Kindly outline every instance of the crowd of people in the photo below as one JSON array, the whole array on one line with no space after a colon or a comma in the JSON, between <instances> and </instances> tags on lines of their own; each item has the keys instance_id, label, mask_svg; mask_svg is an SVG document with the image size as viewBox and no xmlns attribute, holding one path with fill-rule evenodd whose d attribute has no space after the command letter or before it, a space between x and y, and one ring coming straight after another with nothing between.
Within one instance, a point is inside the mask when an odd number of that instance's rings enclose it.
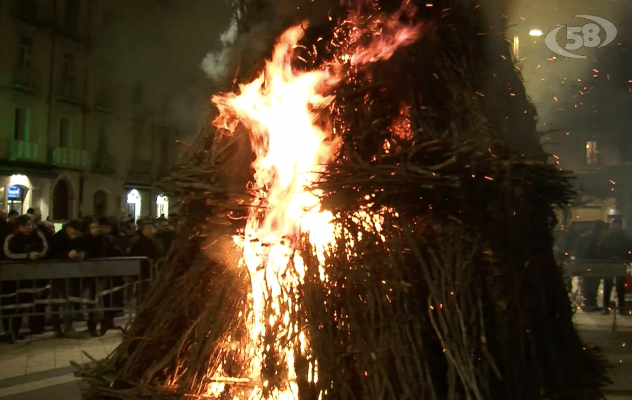
<instances>
[{"instance_id":1,"label":"crowd of people","mask_svg":"<svg viewBox=\"0 0 632 400\"><path fill-rule=\"evenodd\" d=\"M55 232L55 225L50 221L43 221L41 211L30 208L25 215L19 215L15 210L8 213L0 210L0 241L3 245L3 250L0 254L0 259L9 260L35 260L44 258L57 260L133 256L143 256L155 260L167 252L173 240L174 228L164 216L157 219L146 218L135 221L131 219L121 221L114 217L104 218L87 217L80 220L72 220L65 223L59 232Z\"/></svg>"},{"instance_id":2,"label":"crowd of people","mask_svg":"<svg viewBox=\"0 0 632 400\"><path fill-rule=\"evenodd\" d=\"M56 233L53 222L42 220L42 215L39 209L29 209L26 214L20 215L14 211L7 213L0 209L0 242L3 246L0 252L0 262L31 262L39 260L52 260L77 261L100 258L123 257L145 257L154 262L164 256L171 246L175 233L175 227L163 216L157 219L146 218L135 221L131 218L120 220L114 217L104 218L89 217L65 222ZM36 305L29 310L24 310L21 304L32 304L35 298L44 296L59 297L64 293L70 292L81 297L82 293L77 293L87 287L94 294L99 284L95 279L80 283L78 279L69 279L67 289L65 280L53 280L50 290L43 293L21 293L17 296L18 288L23 292L28 292L28 287L39 287L37 282L1 282L3 325L4 331L14 339L19 339L22 314L29 311L36 316L29 317L30 333L38 334L43 332L45 321L44 313L46 305L40 306ZM58 306L53 303L51 307L53 314L53 327L58 335L63 335ZM122 308L123 298L116 294L104 298L105 306ZM101 330L106 330L112 325L114 315L106 312L101 323ZM97 322L92 313L88 313L88 329L92 335L96 335ZM115 278L110 284L119 285L123 278ZM142 265L141 275L149 275ZM80 309L80 304L73 307ZM11 313L15 316L7 318Z\"/></svg>"},{"instance_id":3,"label":"crowd of people","mask_svg":"<svg viewBox=\"0 0 632 400\"><path fill-rule=\"evenodd\" d=\"M561 259L571 257L578 261L603 260L620 260L627 263L632 262L632 240L625 231L621 217L615 216L609 224L603 221L593 221L585 232L577 232L572 229L567 230L557 237L555 245L556 255ZM611 295L614 287L616 292L618 313L623 316L631 315L626 310L625 296L628 291L626 277L608 278L603 279L602 307L598 307L598 292L602 278L586 276L581 278L580 284L582 297L582 303L581 308L586 312L600 312L605 315L610 314L611 300Z\"/></svg>"}]
</instances>

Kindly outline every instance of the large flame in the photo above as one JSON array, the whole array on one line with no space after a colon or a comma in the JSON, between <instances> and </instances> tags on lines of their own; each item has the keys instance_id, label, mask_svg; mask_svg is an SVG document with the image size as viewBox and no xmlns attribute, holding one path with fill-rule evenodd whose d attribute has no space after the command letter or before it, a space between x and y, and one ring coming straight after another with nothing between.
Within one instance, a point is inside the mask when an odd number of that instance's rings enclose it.
<instances>
[{"instance_id":1,"label":"large flame","mask_svg":"<svg viewBox=\"0 0 632 400\"><path fill-rule=\"evenodd\" d=\"M295 289L303 280L305 272L301 255L293 247L294 240L304 233L308 233L311 244L317 249L320 262L324 264L324 250L333 243L336 229L331 213L321 210L318 193L307 190L336 151L336 143L331 132L318 123L318 112L330 105L334 97L323 95L341 78L334 71L343 71L340 67L300 73L291 66L294 50L303 33L304 25L289 28L278 40L271 59L257 79L248 84L240 85L240 94L231 93L212 97L220 112L214 123L218 128L234 130L239 122L249 130L252 149L257 157L253 165L255 184L252 189L254 196L243 237L236 237L236 242L243 247L242 265L248 268L252 284L251 311L246 320L252 346L251 350L250 381L254 387L246 396L250 399L275 398L292 399L298 397L294 361L298 354L305 354L309 344L303 332L291 322L290 311L299 307ZM397 47L416 39L419 29L407 27L359 49L354 54L343 57L343 63L352 60L352 64L360 64L390 57ZM274 376L264 373L265 354L269 351L270 337L275 343L275 356L278 363L274 368ZM224 389L224 383L214 383L210 389L210 395L219 396ZM314 364L309 379L314 383L317 379L317 370ZM327 279L321 264L321 279Z\"/></svg>"},{"instance_id":2,"label":"large flame","mask_svg":"<svg viewBox=\"0 0 632 400\"><path fill-rule=\"evenodd\" d=\"M254 162L255 196L243 238L238 239L243 247L243 263L248 269L252 284L252 312L247 322L254 348L252 353L251 378L256 381L261 375L264 347L263 342L266 334L290 338L299 328L291 325L288 310L294 309L293 290L305 276L300 256L292 251L292 241L303 232L309 232L312 244L323 250L333 239L332 214L320 210L318 194L306 190L331 156L335 142L331 141L331 132L324 131L316 125L316 112L330 104L334 97L320 94L336 83L336 78L326 71L298 73L291 66L293 51L303 34L303 27L297 26L287 30L278 41L271 60L266 63L265 71L250 84L240 86L240 95L230 94L212 99L222 111L215 123L221 127L231 126L228 121L232 112L251 133L251 146L257 158ZM284 364L286 386L281 385L275 396L293 398L298 395L295 381L293 361L297 350L291 340L285 348L277 349L278 356ZM249 398L260 398L269 382L263 381L254 389ZM301 347L307 346L304 335L300 335Z\"/></svg>"}]
</instances>

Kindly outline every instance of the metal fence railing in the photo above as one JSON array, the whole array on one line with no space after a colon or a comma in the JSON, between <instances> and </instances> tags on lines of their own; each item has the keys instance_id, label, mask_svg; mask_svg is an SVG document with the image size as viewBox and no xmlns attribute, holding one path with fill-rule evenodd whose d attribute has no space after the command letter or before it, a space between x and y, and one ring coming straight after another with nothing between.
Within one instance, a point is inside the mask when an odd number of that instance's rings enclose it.
<instances>
[{"instance_id":1,"label":"metal fence railing","mask_svg":"<svg viewBox=\"0 0 632 400\"><path fill-rule=\"evenodd\" d=\"M562 263L563 272L566 277L577 277L580 279L586 278L609 279L625 279L628 273L632 264L618 260L572 260ZM617 329L617 313L615 309L612 313L613 317L612 330L614 333ZM579 304L581 304L581 300L584 296L579 285L578 290Z\"/></svg>"},{"instance_id":2,"label":"metal fence railing","mask_svg":"<svg viewBox=\"0 0 632 400\"><path fill-rule=\"evenodd\" d=\"M10 337L18 334L24 318L28 317L31 331L34 325L43 331L47 316L49 316L55 330L61 330L62 321L66 326L72 323L73 314L88 314L88 329L93 329L97 322L103 319L112 319L115 314L122 312L131 317L149 289L154 276L154 263L145 257L124 257L120 258L92 259L83 261L66 261L4 262L0 263L0 317L3 329Z\"/></svg>"}]
</instances>

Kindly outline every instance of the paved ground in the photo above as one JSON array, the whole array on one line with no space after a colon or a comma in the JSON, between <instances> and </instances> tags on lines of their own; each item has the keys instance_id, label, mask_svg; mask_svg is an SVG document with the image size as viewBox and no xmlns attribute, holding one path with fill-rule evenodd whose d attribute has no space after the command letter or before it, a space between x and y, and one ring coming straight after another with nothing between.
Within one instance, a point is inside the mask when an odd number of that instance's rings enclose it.
<instances>
[{"instance_id":1,"label":"paved ground","mask_svg":"<svg viewBox=\"0 0 632 400\"><path fill-rule=\"evenodd\" d=\"M120 334L113 332L98 338L92 338L86 335L82 338L76 339L64 339L53 338L49 335L43 335L25 343L14 345L0 344L0 379L12 378L69 366L71 361L81 364L89 361L87 354L95 359L102 359L113 350L120 341Z\"/></svg>"},{"instance_id":2,"label":"paved ground","mask_svg":"<svg viewBox=\"0 0 632 400\"><path fill-rule=\"evenodd\" d=\"M608 393L617 393L627 395L626 399L632 399L632 349L628 346L632 346L632 317L627 317L623 318L618 321L619 325L617 332L611 332L612 317L605 317L600 315L586 314L579 312L576 317L576 322L578 325L580 334L587 343L600 347L612 367L610 371L610 376L614 383L608 389Z\"/></svg>"},{"instance_id":3,"label":"paved ground","mask_svg":"<svg viewBox=\"0 0 632 400\"><path fill-rule=\"evenodd\" d=\"M0 400L80 400L79 387L73 374L74 369L69 366L71 361L81 363L89 361L85 353L96 359L104 358L120 343L121 333L111 332L101 338L92 338L88 336L72 339L57 339L47 335L29 340L18 345L0 344ZM619 318L618 332L611 333L612 317L577 312L575 321L582 336L587 342L601 347L613 367L611 373L614 383L607 391L608 400L632 400L632 350L627 346L632 346L632 317Z\"/></svg>"},{"instance_id":4,"label":"paved ground","mask_svg":"<svg viewBox=\"0 0 632 400\"><path fill-rule=\"evenodd\" d=\"M85 332L81 332L86 328L81 324L75 324L78 333L74 334L72 339L68 338L56 338L50 333L39 336L30 337L26 340L15 345L4 343L0 344L0 399L5 400L27 399L40 400L80 400L78 387L71 362L80 364L89 362L90 358L97 359L103 359L115 349L122 339L121 333L117 331L111 331L102 337L92 338Z\"/></svg>"}]
</instances>

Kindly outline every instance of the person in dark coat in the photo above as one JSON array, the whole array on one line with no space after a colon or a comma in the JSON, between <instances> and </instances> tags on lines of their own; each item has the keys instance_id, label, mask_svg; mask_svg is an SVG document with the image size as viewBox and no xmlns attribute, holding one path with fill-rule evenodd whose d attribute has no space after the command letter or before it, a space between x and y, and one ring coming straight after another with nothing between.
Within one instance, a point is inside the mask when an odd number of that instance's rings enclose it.
<instances>
[{"instance_id":1,"label":"person in dark coat","mask_svg":"<svg viewBox=\"0 0 632 400\"><path fill-rule=\"evenodd\" d=\"M19 330L21 321L21 317L3 318L2 323L6 338L10 342L14 342L17 338L22 339L19 335ZM0 282L0 294L4 296L0 298L0 306L7 306L12 305L14 299L6 297L16 292L17 287L16 282L6 281L8 282ZM6 237L13 232L13 228L12 223L9 222L7 213L3 210L0 210L0 243L4 244ZM4 316L13 314L15 310L3 310ZM6 260L8 258L4 255L4 251L0 251L0 261Z\"/></svg>"},{"instance_id":2,"label":"person in dark coat","mask_svg":"<svg viewBox=\"0 0 632 400\"><path fill-rule=\"evenodd\" d=\"M99 221L101 227L101 231L104 237L108 240L110 248L112 253L109 257L121 257L125 256L126 252L125 238L119 229L118 223L114 217L108 218L101 218Z\"/></svg>"},{"instance_id":3,"label":"person in dark coat","mask_svg":"<svg viewBox=\"0 0 632 400\"><path fill-rule=\"evenodd\" d=\"M13 233L14 227L12 222L10 222L7 214L4 210L0 210L0 242L3 246L5 240L7 236ZM4 253L4 251L0 251L0 260L8 259L7 258Z\"/></svg>"},{"instance_id":4,"label":"person in dark coat","mask_svg":"<svg viewBox=\"0 0 632 400\"><path fill-rule=\"evenodd\" d=\"M118 311L106 311L104 314L105 326L103 320L101 326L101 333L105 333L110 327L114 326L113 321L117 315L124 316L125 280L122 276L112 277L111 284L111 288L121 288L108 295L103 297L104 308L116 308ZM122 257L126 255L126 241L124 235L120 233L118 221L114 216L109 218L101 218L100 221L102 233L108 241L112 253L110 257Z\"/></svg>"},{"instance_id":5,"label":"person in dark coat","mask_svg":"<svg viewBox=\"0 0 632 400\"><path fill-rule=\"evenodd\" d=\"M134 257L145 257L153 261L157 260L164 255L163 249L161 248L160 244L156 239L156 232L154 223L150 220L140 221L138 232L138 238L133 244L130 250L129 256Z\"/></svg>"},{"instance_id":6,"label":"person in dark coat","mask_svg":"<svg viewBox=\"0 0 632 400\"><path fill-rule=\"evenodd\" d=\"M0 210L0 234L5 233L6 233L7 236L9 232L10 233L9 229L8 229L10 225L8 221L8 217L7 213L3 210Z\"/></svg>"},{"instance_id":7,"label":"person in dark coat","mask_svg":"<svg viewBox=\"0 0 632 400\"><path fill-rule=\"evenodd\" d=\"M166 218L162 217L157 220L158 227L155 236L161 247L163 252L166 254L170 249L175 236L175 233Z\"/></svg>"},{"instance_id":8,"label":"person in dark coat","mask_svg":"<svg viewBox=\"0 0 632 400\"><path fill-rule=\"evenodd\" d=\"M35 287L40 288L46 287L47 289L35 293L35 301L36 299L35 312L40 315L33 317L36 321L36 325L30 330L34 333L43 333L45 328L45 324L46 302L49 297L49 288L48 290L49 280L45 279L35 280ZM47 242L50 243L54 234L54 225L46 222L42 221L42 214L40 208L34 208L30 214L34 229L40 231L45 237Z\"/></svg>"},{"instance_id":9,"label":"person in dark coat","mask_svg":"<svg viewBox=\"0 0 632 400\"><path fill-rule=\"evenodd\" d=\"M149 220L139 221L138 237L132 246L129 255L131 257L145 257L152 262L143 262L141 265L141 275L140 294L141 302L150 288L150 280L153 278L152 263L159 259L164 255L163 251L155 237L155 227L153 221Z\"/></svg>"},{"instance_id":10,"label":"person in dark coat","mask_svg":"<svg viewBox=\"0 0 632 400\"><path fill-rule=\"evenodd\" d=\"M113 249L111 249L109 240L102 234L100 222L93 218L89 223L87 231L80 237L80 246L81 250L84 255L84 258L105 258L113 255Z\"/></svg>"},{"instance_id":11,"label":"person in dark coat","mask_svg":"<svg viewBox=\"0 0 632 400\"><path fill-rule=\"evenodd\" d=\"M125 255L129 255L132 247L138 238L138 231L140 227L137 228L133 218L124 222L121 227L121 231L125 239Z\"/></svg>"},{"instance_id":12,"label":"person in dark coat","mask_svg":"<svg viewBox=\"0 0 632 400\"><path fill-rule=\"evenodd\" d=\"M16 218L15 228L14 233L9 234L5 239L4 244L4 253L7 258L13 261L35 261L46 256L48 249L48 243L45 236L40 230L34 229L31 217L27 214ZM31 315L29 318L29 326L32 334L39 334L43 332L45 319L43 313L46 305L34 307L35 300L39 297L39 292L31 292L23 292L9 298L9 302L13 302L16 307L13 311L14 313L33 312L41 313L43 315ZM2 282L5 287L1 290L9 292L12 287L16 289L33 289L37 287L33 284L42 283L30 281L10 282ZM12 321L10 326L5 326L5 332L11 332L15 339L18 335L21 318L15 317ZM38 289L44 286L37 286ZM12 326L18 323L18 326Z\"/></svg>"},{"instance_id":13,"label":"person in dark coat","mask_svg":"<svg viewBox=\"0 0 632 400\"><path fill-rule=\"evenodd\" d=\"M598 260L604 258L603 246L603 242L607 226L606 222L600 221L594 221L591 226L588 232L581 236L578 241L579 244L575 253L576 260L580 261L589 260ZM581 288L583 301L582 306L583 311L588 312L598 311L597 298L600 281L600 278L590 277L583 277L581 280Z\"/></svg>"},{"instance_id":14,"label":"person in dark coat","mask_svg":"<svg viewBox=\"0 0 632 400\"><path fill-rule=\"evenodd\" d=\"M77 261L82 260L84 256L80 249L80 243L78 239L79 233L81 226L79 220L71 220L65 224L59 232L55 233L51 239L51 250L49 253L49 259L64 261L76 260ZM55 279L52 281L51 298L58 301L62 300L69 301L68 296L77 297L80 292L80 279L71 277L68 281L68 287L66 292L66 279ZM60 304L53 302L51 305L53 323L53 327L57 336L63 336L61 324L60 311ZM79 309L80 305L76 303L71 304L67 303L67 312ZM69 316L66 320L66 331L72 331L72 321Z\"/></svg>"},{"instance_id":15,"label":"person in dark coat","mask_svg":"<svg viewBox=\"0 0 632 400\"><path fill-rule=\"evenodd\" d=\"M81 249L86 259L97 258L106 258L114 254L108 240L102 233L100 224L98 220L92 218L83 220L87 226L84 233L81 238ZM99 298L99 294L102 290L110 288L109 282L110 278L87 278L83 280L83 290L82 297L98 302ZM96 312L92 311L95 307L92 305L88 305L88 316L87 327L91 335L97 336L97 322ZM102 322L102 332L104 327Z\"/></svg>"},{"instance_id":16,"label":"person in dark coat","mask_svg":"<svg viewBox=\"0 0 632 400\"><path fill-rule=\"evenodd\" d=\"M18 217L20 216L17 210L12 210L8 212L7 217L7 222L12 226L14 226Z\"/></svg>"},{"instance_id":17,"label":"person in dark coat","mask_svg":"<svg viewBox=\"0 0 632 400\"><path fill-rule=\"evenodd\" d=\"M622 260L628 262L632 260L632 239L624 232L621 217L615 216L610 223L610 229L604 238L604 255L606 259ZM628 315L625 311L625 277L619 277L615 278L608 278L604 279L603 297L603 315L609 314L610 300L613 287L615 287L617 296L617 304L620 316Z\"/></svg>"},{"instance_id":18,"label":"person in dark coat","mask_svg":"<svg viewBox=\"0 0 632 400\"><path fill-rule=\"evenodd\" d=\"M59 232L55 233L51 239L51 250L49 253L49 258L56 260L78 260L83 259L83 254L80 250L80 243L77 239L79 236L81 225L78 220L71 220L65 224Z\"/></svg>"},{"instance_id":19,"label":"person in dark coat","mask_svg":"<svg viewBox=\"0 0 632 400\"><path fill-rule=\"evenodd\" d=\"M17 261L36 260L45 257L48 251L48 243L43 233L38 230L34 231L31 217L27 215L19 216L16 222L14 232L6 236L4 243L4 253L7 258Z\"/></svg>"}]
</instances>

